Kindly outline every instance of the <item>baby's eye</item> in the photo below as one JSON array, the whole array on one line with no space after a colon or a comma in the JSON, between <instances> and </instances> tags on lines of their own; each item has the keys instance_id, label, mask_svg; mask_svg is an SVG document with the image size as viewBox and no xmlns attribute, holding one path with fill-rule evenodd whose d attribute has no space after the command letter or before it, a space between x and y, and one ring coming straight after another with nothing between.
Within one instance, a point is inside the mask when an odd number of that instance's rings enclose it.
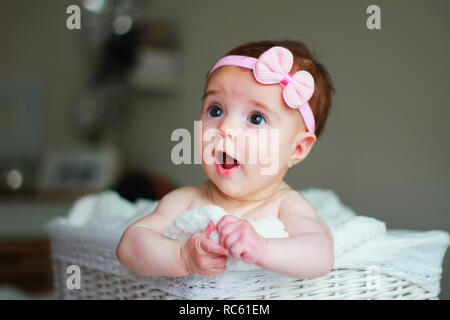
<instances>
[{"instance_id":1,"label":"baby's eye","mask_svg":"<svg viewBox=\"0 0 450 320\"><path fill-rule=\"evenodd\" d=\"M208 109L207 111L210 116L213 117L219 117L223 115L223 110L217 105L211 105Z\"/></svg>"},{"instance_id":2,"label":"baby's eye","mask_svg":"<svg viewBox=\"0 0 450 320\"><path fill-rule=\"evenodd\" d=\"M253 112L247 120L253 124L257 125L261 125L266 123L266 120L264 116L259 112Z\"/></svg>"}]
</instances>

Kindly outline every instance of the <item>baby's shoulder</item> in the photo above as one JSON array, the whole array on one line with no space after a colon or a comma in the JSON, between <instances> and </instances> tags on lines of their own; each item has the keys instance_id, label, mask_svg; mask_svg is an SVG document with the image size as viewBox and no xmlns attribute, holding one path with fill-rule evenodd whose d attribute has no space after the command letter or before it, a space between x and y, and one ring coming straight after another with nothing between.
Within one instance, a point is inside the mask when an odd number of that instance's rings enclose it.
<instances>
[{"instance_id":1,"label":"baby's shoulder","mask_svg":"<svg viewBox=\"0 0 450 320\"><path fill-rule=\"evenodd\" d=\"M308 200L304 197L302 193L294 189L291 188L286 190L281 194L282 201L290 200L301 201L303 202L304 201L308 202Z\"/></svg>"},{"instance_id":2,"label":"baby's shoulder","mask_svg":"<svg viewBox=\"0 0 450 320\"><path fill-rule=\"evenodd\" d=\"M200 191L200 187L196 185L192 185L194 186L186 186L180 187L171 191L172 195L181 196L181 195L188 196L194 196L194 195L199 193Z\"/></svg>"},{"instance_id":3,"label":"baby's shoulder","mask_svg":"<svg viewBox=\"0 0 450 320\"><path fill-rule=\"evenodd\" d=\"M190 206L190 204L194 198L200 194L201 192L200 188L197 186L183 186L185 187L180 187L174 190L173 190L164 196L161 200L161 202L166 203L170 203L182 205L188 207Z\"/></svg>"},{"instance_id":4,"label":"baby's shoulder","mask_svg":"<svg viewBox=\"0 0 450 320\"><path fill-rule=\"evenodd\" d=\"M161 232L169 227L175 217L188 210L195 197L198 192L197 188L194 186L187 186L178 188L168 193L163 197L160 200L156 208L151 214L136 222L135 225L144 225L160 232Z\"/></svg>"},{"instance_id":5,"label":"baby's shoulder","mask_svg":"<svg viewBox=\"0 0 450 320\"><path fill-rule=\"evenodd\" d=\"M290 189L283 193L280 200L279 205L279 213L292 211L293 209L300 214L313 218L317 218L317 213L310 201L304 197L302 193L294 189Z\"/></svg>"}]
</instances>

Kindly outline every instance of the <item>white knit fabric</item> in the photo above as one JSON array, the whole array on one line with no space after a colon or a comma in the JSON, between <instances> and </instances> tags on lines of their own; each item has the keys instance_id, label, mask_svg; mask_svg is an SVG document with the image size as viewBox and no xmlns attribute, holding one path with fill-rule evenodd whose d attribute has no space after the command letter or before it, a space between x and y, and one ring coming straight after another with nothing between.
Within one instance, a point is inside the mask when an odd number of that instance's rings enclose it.
<instances>
[{"instance_id":1,"label":"white knit fabric","mask_svg":"<svg viewBox=\"0 0 450 320\"><path fill-rule=\"evenodd\" d=\"M390 274L420 286L438 295L442 261L449 242L448 232L439 231L419 232L396 230L386 232L385 224L373 218L358 216L349 208L343 205L332 191L316 189L310 189L302 192L313 205L332 231L335 242L335 267L364 268L375 266L383 273ZM134 204L123 199L113 192L105 192L83 198L76 202L67 218L60 217L51 221L47 227L52 239L53 255L62 259L66 256L79 265L120 275L130 275L137 276L122 265L115 256L115 249L125 228L134 221L153 212L158 202L141 200ZM240 261L238 263L229 261L227 273L213 276L193 275L185 277L146 277L146 281L153 286L171 294L191 299L207 299L211 297L226 297L247 290L264 287L287 278L278 274L255 268ZM208 206L185 213L179 216L164 234L175 238L184 239L197 230L206 228L210 218L216 223L225 212L216 206ZM284 227L279 220L261 221L253 226L265 237L284 236ZM74 258L70 248L75 246L84 254ZM198 216L194 222L193 215ZM273 229L267 228L274 225Z\"/></svg>"},{"instance_id":2,"label":"white knit fabric","mask_svg":"<svg viewBox=\"0 0 450 320\"><path fill-rule=\"evenodd\" d=\"M195 233L200 232L205 229L211 220L216 225L222 217L228 214L225 210L218 206L212 205L208 205L199 209L190 210L176 217L170 227L162 233L163 235L172 239L186 241ZM248 220L249 222L258 234L266 238L284 238L289 236L282 222L278 219L274 217L267 217L267 218L256 220ZM229 255L227 263L227 271L248 271L262 269L254 264L247 264L240 259L235 259L230 256ZM218 243L219 234L215 229L210 235L211 239ZM233 216L240 218L239 216L233 214Z\"/></svg>"},{"instance_id":3,"label":"white knit fabric","mask_svg":"<svg viewBox=\"0 0 450 320\"><path fill-rule=\"evenodd\" d=\"M352 215L350 212L347 220L339 221L334 221L330 226L333 236L335 244L334 251L336 257L346 251L385 232L385 224L373 218ZM224 215L230 214L220 207L213 205L208 205L199 209L190 210L181 214L175 218L172 224L162 235L172 239L186 241L194 234L200 232L205 229L211 219L216 225ZM248 219L248 220L257 233L265 238L284 238L289 236L282 222L277 217L268 217L263 219L255 220ZM256 265L247 264L240 259L234 259L228 256L227 271L247 271L261 269ZM218 242L218 235L217 231L213 231L210 236L214 241ZM239 216L231 214L239 218Z\"/></svg>"}]
</instances>

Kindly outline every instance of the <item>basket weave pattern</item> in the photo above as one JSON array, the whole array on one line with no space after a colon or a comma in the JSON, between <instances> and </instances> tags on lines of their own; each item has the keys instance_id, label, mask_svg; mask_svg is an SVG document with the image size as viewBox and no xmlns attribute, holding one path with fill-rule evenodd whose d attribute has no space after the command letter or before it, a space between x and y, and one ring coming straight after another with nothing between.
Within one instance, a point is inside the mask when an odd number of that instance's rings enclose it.
<instances>
[{"instance_id":1,"label":"basket weave pattern","mask_svg":"<svg viewBox=\"0 0 450 320\"><path fill-rule=\"evenodd\" d=\"M156 288L152 288L145 277L129 272L123 272L124 268L116 258L112 248L94 247L92 243L81 245L75 242L71 244L59 242L57 238L52 238L52 255L54 271L55 290L58 298L63 299L143 299L162 300L185 299L182 297L174 296ZM367 270L359 269L333 269L328 275L319 278L300 280L286 278L271 285L225 297L215 297L211 299L240 299L245 300L278 299L291 300L344 299L437 299L436 295L412 283L382 273L378 275L376 285L368 286L368 277ZM81 289L68 289L66 269L71 265L76 265L80 267L81 275Z\"/></svg>"}]
</instances>

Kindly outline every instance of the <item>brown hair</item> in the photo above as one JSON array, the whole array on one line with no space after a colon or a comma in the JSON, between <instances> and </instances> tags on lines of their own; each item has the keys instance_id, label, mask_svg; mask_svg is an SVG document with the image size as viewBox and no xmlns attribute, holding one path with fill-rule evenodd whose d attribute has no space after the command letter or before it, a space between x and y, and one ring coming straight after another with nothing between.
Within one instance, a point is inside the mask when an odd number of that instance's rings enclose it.
<instances>
[{"instance_id":1,"label":"brown hair","mask_svg":"<svg viewBox=\"0 0 450 320\"><path fill-rule=\"evenodd\" d=\"M306 46L302 42L286 40L287 41L262 41L245 43L229 51L226 55L242 55L257 58L264 52L274 46L280 46L286 48L291 51L294 57L294 64L290 73L292 74L300 70L308 71L313 76L315 84L315 89L314 93L309 101L310 106L314 115L315 121L315 132L317 139L323 131L331 107L332 95L335 91L329 73L322 64L316 61Z\"/></svg>"}]
</instances>

